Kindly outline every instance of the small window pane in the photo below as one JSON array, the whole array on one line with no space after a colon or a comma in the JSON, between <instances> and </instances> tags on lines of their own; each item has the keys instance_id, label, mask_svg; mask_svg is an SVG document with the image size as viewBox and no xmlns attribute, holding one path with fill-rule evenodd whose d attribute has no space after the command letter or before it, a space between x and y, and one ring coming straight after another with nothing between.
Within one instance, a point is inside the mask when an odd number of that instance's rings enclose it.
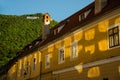
<instances>
[{"instance_id":1,"label":"small window pane","mask_svg":"<svg viewBox=\"0 0 120 80\"><path fill-rule=\"evenodd\" d=\"M85 13L84 13L80 15L79 16L79 21L83 20L87 17L85 17Z\"/></svg>"},{"instance_id":2,"label":"small window pane","mask_svg":"<svg viewBox=\"0 0 120 80\"><path fill-rule=\"evenodd\" d=\"M110 36L109 39L109 43L110 47L114 46L113 40L113 36Z\"/></svg>"},{"instance_id":3,"label":"small window pane","mask_svg":"<svg viewBox=\"0 0 120 80\"><path fill-rule=\"evenodd\" d=\"M81 16L81 20L85 19L85 15L83 13Z\"/></svg>"},{"instance_id":4,"label":"small window pane","mask_svg":"<svg viewBox=\"0 0 120 80\"><path fill-rule=\"evenodd\" d=\"M115 42L115 45L119 45L119 38L118 34L115 34L114 38Z\"/></svg>"},{"instance_id":5,"label":"small window pane","mask_svg":"<svg viewBox=\"0 0 120 80\"><path fill-rule=\"evenodd\" d=\"M59 63L60 63L64 62L65 58L65 54L64 47L63 47L59 49L59 57L58 55L59 59Z\"/></svg>"},{"instance_id":6,"label":"small window pane","mask_svg":"<svg viewBox=\"0 0 120 80\"><path fill-rule=\"evenodd\" d=\"M64 59L64 50L62 48L60 51L60 61L63 61Z\"/></svg>"},{"instance_id":7,"label":"small window pane","mask_svg":"<svg viewBox=\"0 0 120 80\"><path fill-rule=\"evenodd\" d=\"M26 67L26 73L28 73L29 62L27 60Z\"/></svg>"},{"instance_id":8,"label":"small window pane","mask_svg":"<svg viewBox=\"0 0 120 80\"><path fill-rule=\"evenodd\" d=\"M78 45L77 41L76 41L72 43L71 46L71 57L72 59L78 57Z\"/></svg>"},{"instance_id":9,"label":"small window pane","mask_svg":"<svg viewBox=\"0 0 120 80\"><path fill-rule=\"evenodd\" d=\"M20 70L20 76L22 76L23 72L23 63L20 63L20 67L21 65Z\"/></svg>"},{"instance_id":10,"label":"small window pane","mask_svg":"<svg viewBox=\"0 0 120 80\"><path fill-rule=\"evenodd\" d=\"M36 58L34 58L33 63L33 70L37 69L36 68Z\"/></svg>"},{"instance_id":11,"label":"small window pane","mask_svg":"<svg viewBox=\"0 0 120 80\"><path fill-rule=\"evenodd\" d=\"M109 29L108 33L109 31L108 35L109 33L109 46L110 48L120 45L119 42L119 27L117 26L118 27L114 27L110 29Z\"/></svg>"},{"instance_id":12,"label":"small window pane","mask_svg":"<svg viewBox=\"0 0 120 80\"><path fill-rule=\"evenodd\" d=\"M114 33L118 33L118 28L115 28L114 31Z\"/></svg>"},{"instance_id":13,"label":"small window pane","mask_svg":"<svg viewBox=\"0 0 120 80\"><path fill-rule=\"evenodd\" d=\"M50 54L47 54L45 57L45 66L46 68L50 67Z\"/></svg>"}]
</instances>

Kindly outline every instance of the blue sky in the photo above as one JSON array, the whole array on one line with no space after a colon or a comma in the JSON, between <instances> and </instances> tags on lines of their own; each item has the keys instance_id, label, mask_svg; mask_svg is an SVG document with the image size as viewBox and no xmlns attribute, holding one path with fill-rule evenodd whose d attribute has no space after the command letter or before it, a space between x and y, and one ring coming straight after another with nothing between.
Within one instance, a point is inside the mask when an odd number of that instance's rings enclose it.
<instances>
[{"instance_id":1,"label":"blue sky","mask_svg":"<svg viewBox=\"0 0 120 80\"><path fill-rule=\"evenodd\" d=\"M51 16L51 17L59 22L60 21L68 17L76 12L89 4L95 0L0 0L0 14L13 15L20 15L27 14L42 13L46 13L48 12Z\"/></svg>"}]
</instances>

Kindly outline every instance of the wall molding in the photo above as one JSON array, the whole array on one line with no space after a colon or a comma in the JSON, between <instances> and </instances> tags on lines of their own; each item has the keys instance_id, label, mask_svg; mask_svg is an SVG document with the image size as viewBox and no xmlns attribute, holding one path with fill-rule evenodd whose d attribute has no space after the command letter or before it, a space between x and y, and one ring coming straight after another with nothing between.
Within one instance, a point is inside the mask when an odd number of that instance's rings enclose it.
<instances>
[{"instance_id":1,"label":"wall molding","mask_svg":"<svg viewBox=\"0 0 120 80\"><path fill-rule=\"evenodd\" d=\"M120 61L120 56L116 56L118 57L114 57L101 60L88 63L84 64L80 64L75 66L63 69L54 71L53 72L52 74L57 74L71 71L82 69L91 67L105 64L110 63L117 61Z\"/></svg>"}]
</instances>

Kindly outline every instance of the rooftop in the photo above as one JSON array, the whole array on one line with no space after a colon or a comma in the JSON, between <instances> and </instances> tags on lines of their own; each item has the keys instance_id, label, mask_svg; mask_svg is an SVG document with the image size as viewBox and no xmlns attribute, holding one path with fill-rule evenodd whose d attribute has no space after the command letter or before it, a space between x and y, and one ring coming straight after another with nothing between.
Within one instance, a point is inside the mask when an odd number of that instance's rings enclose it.
<instances>
[{"instance_id":1,"label":"rooftop","mask_svg":"<svg viewBox=\"0 0 120 80\"><path fill-rule=\"evenodd\" d=\"M29 44L25 47L19 52L18 52L16 57L15 57L11 60L4 66L0 72L0 74L3 74L8 71L10 67L14 64L21 58L25 56L30 54L36 50L37 50L45 45L46 45L51 42L58 39L59 38L65 35L66 34L71 33L69 32L74 31L82 27L87 24L88 24L93 21L99 17L100 17L105 14L112 11L113 10L117 8L120 8L120 1L118 0L107 0L109 1L105 7L97 14L95 14L95 2L92 3L87 6L81 10L72 15L64 20L60 22L52 28L51 28L49 37L45 40L42 40L42 39L41 35L38 39L34 40L31 44ZM82 18L79 18L80 17Z\"/></svg>"}]
</instances>

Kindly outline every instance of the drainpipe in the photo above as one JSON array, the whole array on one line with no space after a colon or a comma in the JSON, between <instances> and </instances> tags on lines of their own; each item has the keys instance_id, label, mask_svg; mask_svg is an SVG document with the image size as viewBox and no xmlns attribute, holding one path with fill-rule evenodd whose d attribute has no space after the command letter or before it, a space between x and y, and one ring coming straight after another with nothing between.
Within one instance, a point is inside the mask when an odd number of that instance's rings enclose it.
<instances>
[{"instance_id":1,"label":"drainpipe","mask_svg":"<svg viewBox=\"0 0 120 80\"><path fill-rule=\"evenodd\" d=\"M39 57L40 59L39 60L40 64L39 62L40 67L39 74L39 80L41 80L42 74L42 66L41 55L40 50L38 48L39 55L40 53Z\"/></svg>"},{"instance_id":2,"label":"drainpipe","mask_svg":"<svg viewBox=\"0 0 120 80\"><path fill-rule=\"evenodd\" d=\"M40 60L40 80L42 80L42 77L41 79L42 75L42 62Z\"/></svg>"}]
</instances>

